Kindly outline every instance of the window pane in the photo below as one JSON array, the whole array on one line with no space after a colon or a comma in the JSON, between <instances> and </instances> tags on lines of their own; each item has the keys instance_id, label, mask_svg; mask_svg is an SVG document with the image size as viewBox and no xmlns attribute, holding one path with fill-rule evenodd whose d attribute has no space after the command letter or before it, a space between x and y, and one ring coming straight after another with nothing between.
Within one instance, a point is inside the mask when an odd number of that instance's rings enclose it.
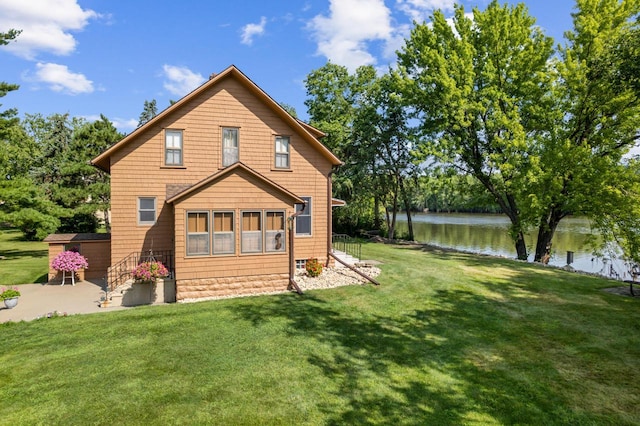
<instances>
[{"instance_id":1,"label":"window pane","mask_svg":"<svg viewBox=\"0 0 640 426\"><path fill-rule=\"evenodd\" d=\"M284 239L285 234L284 230L280 231L265 231L265 239L266 251L272 252L275 251L285 251L285 237Z\"/></svg>"},{"instance_id":2,"label":"window pane","mask_svg":"<svg viewBox=\"0 0 640 426\"><path fill-rule=\"evenodd\" d=\"M277 231L284 230L284 212L267 212L267 225L266 229L269 231L273 231L273 230Z\"/></svg>"},{"instance_id":3,"label":"window pane","mask_svg":"<svg viewBox=\"0 0 640 426\"><path fill-rule=\"evenodd\" d=\"M300 215L296 217L296 235L311 235L311 222L312 202L311 197L300 197L306 202L306 206L304 210ZM296 204L296 213L303 209L301 204Z\"/></svg>"},{"instance_id":4,"label":"window pane","mask_svg":"<svg viewBox=\"0 0 640 426\"><path fill-rule=\"evenodd\" d=\"M238 129L226 128L223 131L223 156L222 160L223 166L228 166L235 163L239 161L238 134Z\"/></svg>"},{"instance_id":5,"label":"window pane","mask_svg":"<svg viewBox=\"0 0 640 426\"><path fill-rule=\"evenodd\" d=\"M223 233L215 232L214 235L214 254L235 253L234 234L232 233Z\"/></svg>"},{"instance_id":6,"label":"window pane","mask_svg":"<svg viewBox=\"0 0 640 426\"><path fill-rule=\"evenodd\" d=\"M262 232L247 231L242 233L242 239L241 243L243 252L262 252Z\"/></svg>"},{"instance_id":7,"label":"window pane","mask_svg":"<svg viewBox=\"0 0 640 426\"><path fill-rule=\"evenodd\" d=\"M155 210L155 198L139 198L139 206L140 210Z\"/></svg>"},{"instance_id":8,"label":"window pane","mask_svg":"<svg viewBox=\"0 0 640 426\"><path fill-rule=\"evenodd\" d=\"M180 149L182 145L182 132L178 131L166 131L166 148L175 148Z\"/></svg>"},{"instance_id":9,"label":"window pane","mask_svg":"<svg viewBox=\"0 0 640 426\"><path fill-rule=\"evenodd\" d=\"M191 255L204 254L209 254L208 234L190 234L187 238L187 254Z\"/></svg>"},{"instance_id":10,"label":"window pane","mask_svg":"<svg viewBox=\"0 0 640 426\"><path fill-rule=\"evenodd\" d=\"M276 159L276 164L275 164L277 168L288 168L289 166L289 159L288 154L276 154L275 161Z\"/></svg>"}]
</instances>

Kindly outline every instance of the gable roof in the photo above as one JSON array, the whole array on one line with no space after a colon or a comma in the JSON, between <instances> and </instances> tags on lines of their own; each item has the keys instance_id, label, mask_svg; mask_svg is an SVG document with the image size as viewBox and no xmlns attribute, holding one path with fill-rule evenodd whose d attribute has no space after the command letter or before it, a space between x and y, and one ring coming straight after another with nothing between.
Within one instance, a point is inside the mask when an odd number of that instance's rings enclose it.
<instances>
[{"instance_id":1,"label":"gable roof","mask_svg":"<svg viewBox=\"0 0 640 426\"><path fill-rule=\"evenodd\" d=\"M331 151L317 139L325 135L323 132L293 117L273 99L235 66L231 65L219 74L211 76L209 80L178 101L161 112L142 126L135 130L91 161L92 164L106 172L110 173L110 157L149 127L180 108L203 92L214 86L225 78L234 78L258 98L262 101L284 121L290 125L300 136L324 156L334 166L344 164Z\"/></svg>"},{"instance_id":2,"label":"gable roof","mask_svg":"<svg viewBox=\"0 0 640 426\"><path fill-rule=\"evenodd\" d=\"M202 188L210 185L230 174L239 170L244 171L253 177L274 188L283 194L293 199L295 203L303 204L306 202L293 193L259 173L250 168L241 162L238 162L208 177L167 199L165 203L173 203L187 197L196 191Z\"/></svg>"}]
</instances>

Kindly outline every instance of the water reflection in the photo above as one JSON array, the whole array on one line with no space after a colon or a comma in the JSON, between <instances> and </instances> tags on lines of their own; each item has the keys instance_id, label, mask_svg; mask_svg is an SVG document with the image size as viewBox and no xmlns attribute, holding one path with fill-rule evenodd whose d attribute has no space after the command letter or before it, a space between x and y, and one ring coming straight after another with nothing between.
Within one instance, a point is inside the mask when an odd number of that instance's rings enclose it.
<instances>
[{"instance_id":1,"label":"water reflection","mask_svg":"<svg viewBox=\"0 0 640 426\"><path fill-rule=\"evenodd\" d=\"M487 254L515 258L514 244L508 235L509 219L502 215L470 214L449 214L426 213L413 215L414 231L416 240L434 245ZM575 252L572 267L579 270L607 275L617 272L626 280L626 266L620 261L612 262L594 257L586 242L592 231L586 218L566 218L561 221L552 242L552 256L549 263L556 266L565 266L567 262L567 251ZM525 236L528 252L533 260L536 233ZM406 234L407 228L406 219L399 217L398 232Z\"/></svg>"}]
</instances>

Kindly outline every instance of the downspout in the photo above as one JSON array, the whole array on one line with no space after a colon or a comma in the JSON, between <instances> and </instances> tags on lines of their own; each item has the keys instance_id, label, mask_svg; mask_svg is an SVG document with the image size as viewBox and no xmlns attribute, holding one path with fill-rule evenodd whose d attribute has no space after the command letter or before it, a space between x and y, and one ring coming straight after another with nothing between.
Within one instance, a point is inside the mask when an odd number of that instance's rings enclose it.
<instances>
[{"instance_id":1,"label":"downspout","mask_svg":"<svg viewBox=\"0 0 640 426\"><path fill-rule=\"evenodd\" d=\"M295 273L295 267L294 244L294 224L295 218L299 215L303 213L306 208L306 203L304 203L301 210L293 214L288 218L289 224L288 223L289 235L289 284L294 287L297 293L301 295L303 292L295 281L294 279Z\"/></svg>"}]
</instances>

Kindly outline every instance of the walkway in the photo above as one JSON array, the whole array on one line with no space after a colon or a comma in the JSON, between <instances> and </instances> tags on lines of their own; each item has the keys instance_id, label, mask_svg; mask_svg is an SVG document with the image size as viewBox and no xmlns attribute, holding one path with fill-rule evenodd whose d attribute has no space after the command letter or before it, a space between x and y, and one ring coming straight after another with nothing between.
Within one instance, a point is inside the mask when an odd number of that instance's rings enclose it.
<instances>
[{"instance_id":1,"label":"walkway","mask_svg":"<svg viewBox=\"0 0 640 426\"><path fill-rule=\"evenodd\" d=\"M82 281L73 286L67 283L63 286L52 284L26 284L17 286L21 294L18 304L13 310L5 308L4 303L0 301L0 323L11 321L30 321L57 312L61 315L65 314L69 315L105 312L127 308L119 307L99 308L100 299L104 294L99 284L87 281Z\"/></svg>"}]
</instances>

